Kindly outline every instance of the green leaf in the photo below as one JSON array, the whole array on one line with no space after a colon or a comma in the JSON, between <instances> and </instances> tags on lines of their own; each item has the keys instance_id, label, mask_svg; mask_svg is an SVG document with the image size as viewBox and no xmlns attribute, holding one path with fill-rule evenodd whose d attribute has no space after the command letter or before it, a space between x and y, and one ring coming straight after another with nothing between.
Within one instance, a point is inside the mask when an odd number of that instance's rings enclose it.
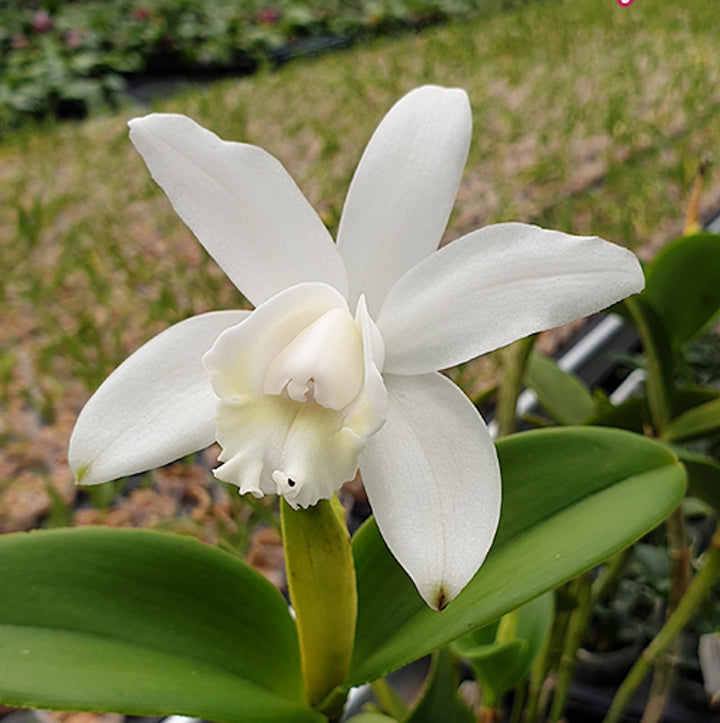
<instances>
[{"instance_id":1,"label":"green leaf","mask_svg":"<svg viewBox=\"0 0 720 723\"><path fill-rule=\"evenodd\" d=\"M720 234L702 233L680 238L664 247L656 256L646 270L646 287L641 296L652 305L666 328L671 342L674 347L698 333L715 317L720 309Z\"/></svg>"},{"instance_id":2,"label":"green leaf","mask_svg":"<svg viewBox=\"0 0 720 723\"><path fill-rule=\"evenodd\" d=\"M286 603L277 590L256 572L228 554L189 538L135 529L83 528L0 536L0 577L4 583L0 602L0 700L8 704L69 710L112 711L138 715L182 714L231 723L262 721L320 722L325 718L305 707L296 634Z\"/></svg>"},{"instance_id":3,"label":"green leaf","mask_svg":"<svg viewBox=\"0 0 720 723\"><path fill-rule=\"evenodd\" d=\"M711 506L716 511L720 511L720 464L710 457L679 447L671 447L686 469L688 480L688 495L702 500Z\"/></svg>"},{"instance_id":4,"label":"green leaf","mask_svg":"<svg viewBox=\"0 0 720 723\"><path fill-rule=\"evenodd\" d=\"M353 723L397 723L397 719L375 712L364 712L356 716L354 716L349 720Z\"/></svg>"},{"instance_id":5,"label":"green leaf","mask_svg":"<svg viewBox=\"0 0 720 723\"><path fill-rule=\"evenodd\" d=\"M674 418L667 426L664 431L663 438L672 441L682 441L696 438L720 431L720 397L695 407Z\"/></svg>"},{"instance_id":6,"label":"green leaf","mask_svg":"<svg viewBox=\"0 0 720 723\"><path fill-rule=\"evenodd\" d=\"M355 536L353 545L358 579L359 611L354 653L348 685L355 685L378 677L496 619L525 602L581 573L632 543L664 519L682 498L685 487L685 472L670 450L656 442L621 430L588 427L539 430L503 438L497 445L503 476L503 507L498 533L488 558L466 589L440 614L424 605L411 582L387 550L372 519Z\"/></svg>"},{"instance_id":7,"label":"green leaf","mask_svg":"<svg viewBox=\"0 0 720 723\"><path fill-rule=\"evenodd\" d=\"M470 661L476 679L481 683L483 694L483 701L491 707L500 707L502 695L513 686L507 686L508 681L514 677L514 671L517 666L517 661L524 658L527 652L527 643L521 639L510 642L500 643L488 647L484 655L478 655L478 659Z\"/></svg>"},{"instance_id":8,"label":"green leaf","mask_svg":"<svg viewBox=\"0 0 720 723\"><path fill-rule=\"evenodd\" d=\"M472 723L476 720L473 712L458 695L459 678L456 663L449 649L445 648L436 652L433 657L433 661L424 692L419 703L405 719L403 723L436 723L441 720L445 723Z\"/></svg>"},{"instance_id":9,"label":"green leaf","mask_svg":"<svg viewBox=\"0 0 720 723\"><path fill-rule=\"evenodd\" d=\"M498 701L504 693L515 687L526 677L550 630L553 617L553 593L548 592L526 603L502 618L500 624L494 623L457 640L451 645L455 651L470 661L477 679L482 683L484 691L489 692L492 700ZM509 627L514 628L506 633L503 629Z\"/></svg>"},{"instance_id":10,"label":"green leaf","mask_svg":"<svg viewBox=\"0 0 720 723\"><path fill-rule=\"evenodd\" d=\"M720 398L720 391L710 387L694 386L688 387L680 387L676 388L674 397L673 414L673 418L685 413L694 408Z\"/></svg>"},{"instance_id":11,"label":"green leaf","mask_svg":"<svg viewBox=\"0 0 720 723\"><path fill-rule=\"evenodd\" d=\"M582 424L595 413L595 403L589 390L577 376L561 369L556 362L534 352L530 357L525 370L524 382L537 396L540 403L555 421L562 425Z\"/></svg>"},{"instance_id":12,"label":"green leaf","mask_svg":"<svg viewBox=\"0 0 720 723\"><path fill-rule=\"evenodd\" d=\"M609 401L604 403L598 411L596 415L586 423L598 426L619 428L642 434L647 415L645 401L640 397L632 397L617 405L613 405Z\"/></svg>"}]
</instances>

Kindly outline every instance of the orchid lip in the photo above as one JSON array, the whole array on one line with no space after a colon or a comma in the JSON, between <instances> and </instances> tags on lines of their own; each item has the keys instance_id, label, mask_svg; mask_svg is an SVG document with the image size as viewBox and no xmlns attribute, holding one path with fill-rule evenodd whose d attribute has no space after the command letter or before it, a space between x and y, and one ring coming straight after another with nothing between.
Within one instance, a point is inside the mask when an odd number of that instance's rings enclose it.
<instances>
[{"instance_id":1,"label":"orchid lip","mask_svg":"<svg viewBox=\"0 0 720 723\"><path fill-rule=\"evenodd\" d=\"M303 284L282 292L258 307L244 322L224 333L203 359L218 397L217 440L222 448L221 465L215 472L217 477L255 495L274 493L283 495L292 506L306 507L331 496L345 482L356 476L361 452L368 437L383 425L385 408L382 381L373 357L377 353L382 356L383 346L360 302L356 319L351 316L344 300L322 284Z\"/></svg>"}]
</instances>

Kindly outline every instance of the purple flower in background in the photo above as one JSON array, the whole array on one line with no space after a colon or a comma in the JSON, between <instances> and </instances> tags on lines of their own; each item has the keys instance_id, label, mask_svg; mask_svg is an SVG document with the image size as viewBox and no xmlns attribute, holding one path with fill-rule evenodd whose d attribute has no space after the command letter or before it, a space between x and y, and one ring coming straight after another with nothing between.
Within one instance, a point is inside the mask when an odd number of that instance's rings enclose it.
<instances>
[{"instance_id":1,"label":"purple flower in background","mask_svg":"<svg viewBox=\"0 0 720 723\"><path fill-rule=\"evenodd\" d=\"M34 31L39 34L43 34L50 31L54 26L54 21L48 12L44 10L39 10L33 15L32 26Z\"/></svg>"}]
</instances>

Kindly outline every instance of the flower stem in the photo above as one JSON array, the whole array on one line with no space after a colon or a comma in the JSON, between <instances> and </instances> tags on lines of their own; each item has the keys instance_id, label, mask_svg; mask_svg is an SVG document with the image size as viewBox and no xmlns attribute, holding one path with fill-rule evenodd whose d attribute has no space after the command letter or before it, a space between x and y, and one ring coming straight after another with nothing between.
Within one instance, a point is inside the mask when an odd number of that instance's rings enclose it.
<instances>
[{"instance_id":1,"label":"flower stem","mask_svg":"<svg viewBox=\"0 0 720 723\"><path fill-rule=\"evenodd\" d=\"M631 697L665 650L669 647L700 605L709 591L720 575L720 533L716 532L704 556L703 567L694 577L676 609L659 632L632 667L616 694L604 723L617 723Z\"/></svg>"},{"instance_id":2,"label":"flower stem","mask_svg":"<svg viewBox=\"0 0 720 723\"><path fill-rule=\"evenodd\" d=\"M503 377L499 390L495 416L498 424L498 437L505 436L514 432L516 424L516 410L517 400L522 388L522 384L525 368L536 339L536 334L516 341L502 350L503 368Z\"/></svg>"},{"instance_id":3,"label":"flower stem","mask_svg":"<svg viewBox=\"0 0 720 723\"><path fill-rule=\"evenodd\" d=\"M591 574L587 572L575 579L573 586L573 591L576 602L576 606L570 615L564 646L560 660L557 675L557 682L549 717L550 723L556 723L562 716L574 669L576 656L591 611L592 595L591 597L592 583Z\"/></svg>"},{"instance_id":4,"label":"flower stem","mask_svg":"<svg viewBox=\"0 0 720 723\"><path fill-rule=\"evenodd\" d=\"M685 219L683 235L689 235L699 233L702 229L699 218L700 214L700 203L702 192L708 169L709 163L709 158L702 158L699 163L689 201Z\"/></svg>"},{"instance_id":5,"label":"flower stem","mask_svg":"<svg viewBox=\"0 0 720 723\"><path fill-rule=\"evenodd\" d=\"M521 723L521 719L526 699L527 691L527 685L524 680L515 687L512 707L511 712L510 723Z\"/></svg>"},{"instance_id":6,"label":"flower stem","mask_svg":"<svg viewBox=\"0 0 720 723\"><path fill-rule=\"evenodd\" d=\"M527 692L525 698L521 720L521 723L533 723L539 719L539 712L544 709L540 701L542 687L546 679L548 668L548 658L550 647L550 636L548 636L539 654L533 662L530 673Z\"/></svg>"},{"instance_id":7,"label":"flower stem","mask_svg":"<svg viewBox=\"0 0 720 723\"><path fill-rule=\"evenodd\" d=\"M396 691L390 685L385 678L379 678L371 683L371 688L381 707L382 711L398 721L403 720L407 717L408 712L407 707Z\"/></svg>"},{"instance_id":8,"label":"flower stem","mask_svg":"<svg viewBox=\"0 0 720 723\"><path fill-rule=\"evenodd\" d=\"M301 656L302 672L309 703L318 708L324 701L332 703L333 708L342 707L344 696L330 695L346 678L353 647L357 609L357 596L354 565L343 509L335 497L332 501L322 500L310 509L293 510L283 499L281 503L281 517L290 599L295 612ZM338 711L322 710L332 718Z\"/></svg>"},{"instance_id":9,"label":"flower stem","mask_svg":"<svg viewBox=\"0 0 720 723\"><path fill-rule=\"evenodd\" d=\"M527 699L522 719L522 723L536 723L547 709L547 704L551 687L549 677L550 671L558 664L566 637L571 613L566 608L565 604L559 604L560 599L570 596L570 584L566 584L555 590L555 612L550 635L547 636L539 654L532 663L530 674Z\"/></svg>"},{"instance_id":10,"label":"flower stem","mask_svg":"<svg viewBox=\"0 0 720 723\"><path fill-rule=\"evenodd\" d=\"M646 359L646 393L654 435L661 437L671 416L671 400L673 392L673 357L666 331L654 310L640 296L625 299L624 303L640 336Z\"/></svg>"},{"instance_id":11,"label":"flower stem","mask_svg":"<svg viewBox=\"0 0 720 723\"><path fill-rule=\"evenodd\" d=\"M681 504L671 514L665 522L671 567L670 572L670 590L667 603L666 620L671 617L688 588L691 577L691 563L687 540L687 533L683 509ZM641 723L657 723L662 715L666 702L675 667L675 659L672 649L678 645L676 639L670 649L661 655L654 671L649 697Z\"/></svg>"}]
</instances>

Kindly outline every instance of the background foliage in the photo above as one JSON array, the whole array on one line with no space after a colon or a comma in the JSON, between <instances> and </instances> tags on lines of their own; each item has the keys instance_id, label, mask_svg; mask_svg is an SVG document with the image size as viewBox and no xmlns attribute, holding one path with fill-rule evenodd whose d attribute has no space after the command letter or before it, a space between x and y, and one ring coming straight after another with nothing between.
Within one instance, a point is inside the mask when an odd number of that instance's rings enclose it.
<instances>
[{"instance_id":1,"label":"background foliage","mask_svg":"<svg viewBox=\"0 0 720 723\"><path fill-rule=\"evenodd\" d=\"M118 107L129 79L149 73L217 73L223 71L248 72L266 61L280 61L297 53L315 53L326 47L346 44L358 37L427 25L441 20L515 5L524 0L241 0L120 0L111 3L98 0L67 2L48 0L42 3L0 3L0 128L16 126L24 117L41 117L46 115L81 116L103 107Z\"/></svg>"}]
</instances>

